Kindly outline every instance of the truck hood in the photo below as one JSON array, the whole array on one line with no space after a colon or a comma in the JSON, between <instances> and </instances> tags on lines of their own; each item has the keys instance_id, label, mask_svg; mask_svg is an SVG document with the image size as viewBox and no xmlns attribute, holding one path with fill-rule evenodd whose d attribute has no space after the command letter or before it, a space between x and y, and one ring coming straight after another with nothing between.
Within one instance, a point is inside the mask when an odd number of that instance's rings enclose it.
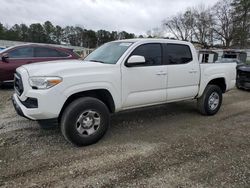
<instances>
[{"instance_id":1,"label":"truck hood","mask_svg":"<svg viewBox=\"0 0 250 188\"><path fill-rule=\"evenodd\" d=\"M105 67L112 66L114 65L100 63L98 62L94 62L79 60L59 60L55 61L52 61L37 63L27 65L23 65L22 68L26 69L28 72L29 76L57 76L66 75L68 71L72 73L74 70L76 73L86 71L90 69L95 69L101 67Z\"/></svg>"},{"instance_id":2,"label":"truck hood","mask_svg":"<svg viewBox=\"0 0 250 188\"><path fill-rule=\"evenodd\" d=\"M248 72L250 72L250 65L239 65L238 67L237 65L237 70Z\"/></svg>"}]
</instances>

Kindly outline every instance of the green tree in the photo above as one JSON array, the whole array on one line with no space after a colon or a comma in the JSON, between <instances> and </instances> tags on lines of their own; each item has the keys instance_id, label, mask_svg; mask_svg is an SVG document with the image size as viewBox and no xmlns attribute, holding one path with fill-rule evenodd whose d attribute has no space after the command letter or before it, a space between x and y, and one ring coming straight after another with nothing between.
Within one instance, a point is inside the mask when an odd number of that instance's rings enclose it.
<instances>
[{"instance_id":1,"label":"green tree","mask_svg":"<svg viewBox=\"0 0 250 188\"><path fill-rule=\"evenodd\" d=\"M28 26L24 24L20 24L20 28L19 33L20 31L19 36L21 41L27 41L25 42L29 41L29 30Z\"/></svg>"},{"instance_id":2,"label":"green tree","mask_svg":"<svg viewBox=\"0 0 250 188\"><path fill-rule=\"evenodd\" d=\"M63 37L62 39L63 43L70 44L74 43L73 39L72 35L73 37L74 31L74 27L70 26L66 26L63 30Z\"/></svg>"},{"instance_id":3,"label":"green tree","mask_svg":"<svg viewBox=\"0 0 250 188\"><path fill-rule=\"evenodd\" d=\"M92 30L86 30L85 28L84 33L83 46L89 48L96 48L97 46L97 39L96 32Z\"/></svg>"},{"instance_id":4,"label":"green tree","mask_svg":"<svg viewBox=\"0 0 250 188\"><path fill-rule=\"evenodd\" d=\"M83 27L79 27L67 26L63 28L58 25L54 26L50 21L46 21L44 24L36 23L31 24L29 27L24 24L19 24L21 25L16 24L10 28L5 28L0 22L0 39L13 40L23 41L30 42L60 44L64 44L76 46L80 46L90 48L95 48L107 42L119 39L124 39L135 38L135 35L132 33L127 33L125 30L119 33L116 31L111 31L102 30L96 31L84 29Z\"/></svg>"},{"instance_id":5,"label":"green tree","mask_svg":"<svg viewBox=\"0 0 250 188\"><path fill-rule=\"evenodd\" d=\"M5 36L6 39L9 40L19 41L20 39L20 26L17 24L15 24L15 25L11 27L11 28L6 31Z\"/></svg>"},{"instance_id":6,"label":"green tree","mask_svg":"<svg viewBox=\"0 0 250 188\"><path fill-rule=\"evenodd\" d=\"M105 43L110 41L111 37L111 33L109 31L103 30L98 30L96 36L97 34L97 46L99 46Z\"/></svg>"},{"instance_id":7,"label":"green tree","mask_svg":"<svg viewBox=\"0 0 250 188\"><path fill-rule=\"evenodd\" d=\"M119 36L118 39L128 39L135 38L135 35L131 33L127 33L126 31L121 31L123 32L120 32L118 36Z\"/></svg>"},{"instance_id":8,"label":"green tree","mask_svg":"<svg viewBox=\"0 0 250 188\"><path fill-rule=\"evenodd\" d=\"M63 31L62 27L61 27L58 25L57 25L54 30L54 35L55 39L53 40L57 43L55 44L61 44L61 43L63 39Z\"/></svg>"},{"instance_id":9,"label":"green tree","mask_svg":"<svg viewBox=\"0 0 250 188\"><path fill-rule=\"evenodd\" d=\"M33 23L35 24L31 24L29 28L29 40L30 42L45 43L47 42L47 39L46 34L43 27L40 23Z\"/></svg>"},{"instance_id":10,"label":"green tree","mask_svg":"<svg viewBox=\"0 0 250 188\"><path fill-rule=\"evenodd\" d=\"M54 34L55 34L55 28L51 22L50 21L46 21L43 25L44 30L46 37L46 42L49 43L55 43L56 38Z\"/></svg>"},{"instance_id":11,"label":"green tree","mask_svg":"<svg viewBox=\"0 0 250 188\"><path fill-rule=\"evenodd\" d=\"M0 39L5 39L5 35L6 29L3 25L4 24L0 23Z\"/></svg>"},{"instance_id":12,"label":"green tree","mask_svg":"<svg viewBox=\"0 0 250 188\"><path fill-rule=\"evenodd\" d=\"M116 40L117 40L119 36L118 37L118 32L116 31L112 31L111 34L110 39L111 41Z\"/></svg>"}]
</instances>

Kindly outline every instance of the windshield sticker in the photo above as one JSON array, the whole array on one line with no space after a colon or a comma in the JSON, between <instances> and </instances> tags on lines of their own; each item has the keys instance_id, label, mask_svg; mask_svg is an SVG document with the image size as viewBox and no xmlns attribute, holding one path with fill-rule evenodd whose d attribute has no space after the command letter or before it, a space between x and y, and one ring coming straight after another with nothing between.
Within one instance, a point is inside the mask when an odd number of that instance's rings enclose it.
<instances>
[{"instance_id":1,"label":"windshield sticker","mask_svg":"<svg viewBox=\"0 0 250 188\"><path fill-rule=\"evenodd\" d=\"M127 46L127 47L131 45L133 43L120 43L119 46Z\"/></svg>"}]
</instances>

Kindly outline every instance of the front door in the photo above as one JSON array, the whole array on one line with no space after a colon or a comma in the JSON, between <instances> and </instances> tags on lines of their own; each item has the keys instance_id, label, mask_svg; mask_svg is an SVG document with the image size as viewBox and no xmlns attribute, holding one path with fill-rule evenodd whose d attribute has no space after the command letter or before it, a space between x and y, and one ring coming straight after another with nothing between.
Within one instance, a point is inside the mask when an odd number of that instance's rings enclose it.
<instances>
[{"instance_id":1,"label":"front door","mask_svg":"<svg viewBox=\"0 0 250 188\"><path fill-rule=\"evenodd\" d=\"M122 65L122 105L123 109L148 105L160 103L164 102L166 100L167 70L167 66L162 64L162 45L158 43L151 43L147 44L144 44L137 47L129 56L136 55L145 56L146 63L144 64L131 66L127 67L126 64Z\"/></svg>"}]
</instances>

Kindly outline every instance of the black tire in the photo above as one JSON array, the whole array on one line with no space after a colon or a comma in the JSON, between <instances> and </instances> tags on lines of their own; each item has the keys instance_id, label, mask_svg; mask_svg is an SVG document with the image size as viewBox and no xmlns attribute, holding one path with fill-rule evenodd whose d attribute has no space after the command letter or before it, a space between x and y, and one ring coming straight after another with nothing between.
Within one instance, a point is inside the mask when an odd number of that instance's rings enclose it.
<instances>
[{"instance_id":1,"label":"black tire","mask_svg":"<svg viewBox=\"0 0 250 188\"><path fill-rule=\"evenodd\" d=\"M52 119L54 120L41 120L37 121L39 126L40 126L41 129L46 130L50 130L57 129L59 126L57 119Z\"/></svg>"},{"instance_id":2,"label":"black tire","mask_svg":"<svg viewBox=\"0 0 250 188\"><path fill-rule=\"evenodd\" d=\"M216 114L219 110L222 103L222 91L220 87L216 85L208 85L205 90L203 94L200 98L198 98L197 102L198 108L201 114L206 115L212 115ZM217 106L214 109L210 107L209 102L209 97L213 94L216 93L218 96L219 101Z\"/></svg>"},{"instance_id":3,"label":"black tire","mask_svg":"<svg viewBox=\"0 0 250 188\"><path fill-rule=\"evenodd\" d=\"M101 101L95 98L89 97L84 97L77 99L68 105L64 111L61 118L61 129L62 133L66 139L67 140L72 143L78 146L85 146L96 143L98 141L103 137L109 127L110 117L109 111L106 105ZM77 121L78 123L80 116L86 111L93 111L99 114L100 122L98 128L93 134L89 135L80 134L77 129Z\"/></svg>"}]
</instances>

